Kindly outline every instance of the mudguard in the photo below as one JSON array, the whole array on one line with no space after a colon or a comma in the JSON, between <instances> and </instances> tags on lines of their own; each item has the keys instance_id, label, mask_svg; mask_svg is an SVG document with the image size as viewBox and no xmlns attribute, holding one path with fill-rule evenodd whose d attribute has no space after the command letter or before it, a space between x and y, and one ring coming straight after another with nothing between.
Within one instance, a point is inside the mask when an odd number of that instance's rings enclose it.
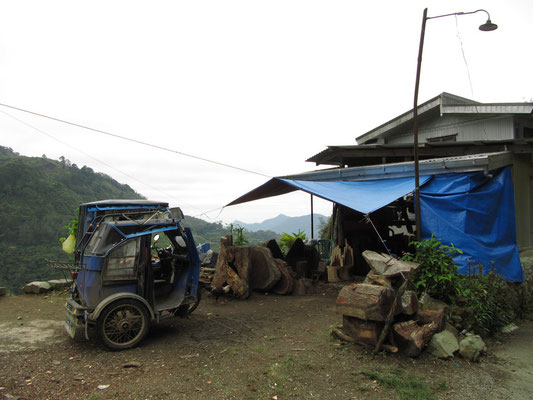
<instances>
[{"instance_id":1,"label":"mudguard","mask_svg":"<svg viewBox=\"0 0 533 400\"><path fill-rule=\"evenodd\" d=\"M88 318L93 321L97 321L101 313L105 307L117 300L122 299L128 299L126 298L134 299L144 304L149 312L150 316L152 320L156 319L155 313L150 305L147 300L140 296L136 294L127 292L119 292L107 297L98 304L92 313L89 314Z\"/></svg>"}]
</instances>

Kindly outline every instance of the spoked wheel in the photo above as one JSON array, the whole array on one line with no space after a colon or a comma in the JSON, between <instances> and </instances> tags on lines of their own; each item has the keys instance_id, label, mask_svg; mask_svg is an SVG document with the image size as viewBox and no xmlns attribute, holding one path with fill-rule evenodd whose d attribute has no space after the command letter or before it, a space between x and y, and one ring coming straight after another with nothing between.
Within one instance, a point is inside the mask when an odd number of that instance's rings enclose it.
<instances>
[{"instance_id":1,"label":"spoked wheel","mask_svg":"<svg viewBox=\"0 0 533 400\"><path fill-rule=\"evenodd\" d=\"M197 296L194 302L192 302L188 305L187 314L191 314L198 306L201 300L201 289L202 288L198 287L197 292Z\"/></svg>"},{"instance_id":2,"label":"spoked wheel","mask_svg":"<svg viewBox=\"0 0 533 400\"><path fill-rule=\"evenodd\" d=\"M111 349L116 350L122 350L131 348L135 346L142 340L149 330L149 316L146 307L139 301L132 299L123 299L112 303L105 308L98 319L98 332L99 336L105 345Z\"/></svg>"}]
</instances>

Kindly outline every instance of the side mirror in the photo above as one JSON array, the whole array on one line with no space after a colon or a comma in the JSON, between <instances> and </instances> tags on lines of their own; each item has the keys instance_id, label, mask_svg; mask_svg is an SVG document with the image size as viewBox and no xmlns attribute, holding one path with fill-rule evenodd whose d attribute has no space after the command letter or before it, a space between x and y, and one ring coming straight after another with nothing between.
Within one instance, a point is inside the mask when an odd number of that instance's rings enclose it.
<instances>
[{"instance_id":1,"label":"side mirror","mask_svg":"<svg viewBox=\"0 0 533 400\"><path fill-rule=\"evenodd\" d=\"M169 211L173 219L181 220L184 219L184 215L181 209L182 208L176 207L174 208L170 208Z\"/></svg>"}]
</instances>

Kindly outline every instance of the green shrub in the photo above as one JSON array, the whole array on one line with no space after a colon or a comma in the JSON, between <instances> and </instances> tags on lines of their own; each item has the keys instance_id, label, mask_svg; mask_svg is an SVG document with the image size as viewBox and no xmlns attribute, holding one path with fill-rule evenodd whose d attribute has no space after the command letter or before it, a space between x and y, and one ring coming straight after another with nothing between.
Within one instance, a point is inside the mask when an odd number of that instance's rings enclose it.
<instances>
[{"instance_id":1,"label":"green shrub","mask_svg":"<svg viewBox=\"0 0 533 400\"><path fill-rule=\"evenodd\" d=\"M414 275L412 282L419 296L425 293L450 305L449 316L458 328L472 331L478 334L487 336L499 331L502 327L519 318L523 318L531 309L531 296L524 295L525 290L523 284L518 285L504 281L500 276L493 272L483 275L483 266L479 263L470 268L469 275L458 274L458 268L453 261L453 255L462 254L461 250L451 246L443 245L440 240L433 236L429 239L410 243L417 250L415 254L406 253L401 259L421 263Z\"/></svg>"},{"instance_id":2,"label":"green shrub","mask_svg":"<svg viewBox=\"0 0 533 400\"><path fill-rule=\"evenodd\" d=\"M301 240L305 240L306 238L306 234L300 230L296 233L292 233L292 235L287 233L283 233L281 237L278 241L281 249L285 251L287 251L291 248L294 243L296 239L300 238Z\"/></svg>"},{"instance_id":3,"label":"green shrub","mask_svg":"<svg viewBox=\"0 0 533 400\"><path fill-rule=\"evenodd\" d=\"M458 268L454 263L453 256L457 254L462 254L461 250L454 247L445 245L438 239L433 236L429 239L425 239L419 242L416 241L409 244L416 248L416 254L405 253L401 259L414 262L421 264L415 273L412 281L416 291L419 296L425 293L434 298L449 303L454 293L454 280L457 275Z\"/></svg>"}]
</instances>

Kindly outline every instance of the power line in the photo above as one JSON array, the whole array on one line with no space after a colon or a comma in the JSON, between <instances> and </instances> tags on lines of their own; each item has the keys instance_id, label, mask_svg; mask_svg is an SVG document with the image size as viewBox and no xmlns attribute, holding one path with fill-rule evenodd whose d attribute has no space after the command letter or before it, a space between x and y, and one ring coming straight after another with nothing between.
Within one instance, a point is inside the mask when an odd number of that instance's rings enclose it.
<instances>
[{"instance_id":1,"label":"power line","mask_svg":"<svg viewBox=\"0 0 533 400\"><path fill-rule=\"evenodd\" d=\"M151 188L155 190L180 202L180 204L184 204L190 207L200 211L197 207L182 201L167 193L147 183L143 182L132 176L108 164L73 146L58 139L52 135L24 121L23 121L4 111L0 110L1 113L32 129L67 147L68 147L106 166L111 169L116 171L133 180L141 184ZM206 212L210 212L214 210L203 212L197 215L205 215Z\"/></svg>"},{"instance_id":2,"label":"power line","mask_svg":"<svg viewBox=\"0 0 533 400\"><path fill-rule=\"evenodd\" d=\"M145 142L97 129L46 115L24 109L1 103L0 106L1 106L16 110L48 119L80 128L92 131L113 137L132 142L154 148L170 152L191 158L214 164L248 173L270 178L270 176L247 169L220 162L197 156L175 150Z\"/></svg>"}]
</instances>

